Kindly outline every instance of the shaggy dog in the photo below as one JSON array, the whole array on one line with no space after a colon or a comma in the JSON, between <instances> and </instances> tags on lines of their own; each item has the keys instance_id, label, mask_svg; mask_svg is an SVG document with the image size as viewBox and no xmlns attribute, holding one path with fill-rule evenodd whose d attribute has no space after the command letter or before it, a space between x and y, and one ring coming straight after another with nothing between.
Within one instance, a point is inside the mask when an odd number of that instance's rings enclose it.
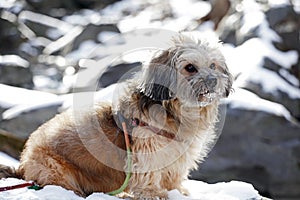
<instances>
[{"instance_id":1,"label":"shaggy dog","mask_svg":"<svg viewBox=\"0 0 300 200\"><path fill-rule=\"evenodd\" d=\"M191 170L196 168L198 163L207 155L208 147L215 138L215 125L218 119L218 104L220 99L229 95L232 84L232 77L228 70L224 58L219 49L219 44L212 45L207 41L180 33L173 38L171 47L155 55L148 66L144 66L142 72L138 73L135 78L127 82L125 92L113 106L105 103L99 103L92 108L69 110L56 116L33 132L27 142L21 156L20 167L16 170L4 166L0 166L0 176L13 176L34 181L41 186L52 184L61 186L67 189L72 190L81 195L86 196L94 192L109 192L117 189L123 184L129 169L132 174L124 191L136 199L166 199L168 190L177 189L183 193L185 192L181 185ZM131 155L127 154L123 127L119 125L125 121L130 137ZM133 164L129 166L129 156Z\"/></svg>"}]
</instances>

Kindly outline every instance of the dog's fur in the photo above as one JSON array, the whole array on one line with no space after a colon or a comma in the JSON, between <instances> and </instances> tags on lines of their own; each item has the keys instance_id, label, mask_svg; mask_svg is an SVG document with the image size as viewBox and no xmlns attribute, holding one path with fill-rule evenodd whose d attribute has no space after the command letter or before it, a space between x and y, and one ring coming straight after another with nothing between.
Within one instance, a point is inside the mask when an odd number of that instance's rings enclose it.
<instances>
[{"instance_id":1,"label":"dog's fur","mask_svg":"<svg viewBox=\"0 0 300 200\"><path fill-rule=\"evenodd\" d=\"M9 168L0 167L0 176L2 171L2 176L13 176L34 181L42 186L53 184L72 190L83 196L96 192L107 192L117 189L122 185L125 178L126 161L127 157L126 152L125 140L116 112L120 113L126 119L136 118L148 124L148 126L138 126L130 129L132 154L132 175L125 191L135 198L167 198L167 190L177 189L184 193L181 183L186 179L191 169L195 169L198 163L206 156L209 144L215 139L214 127L218 119L218 105L220 98L228 96L231 89L232 79L218 46L211 46L208 42L182 34L174 37L172 46L154 57L148 66L144 67L143 71L128 83L127 93L120 98L115 109L109 104L99 103L92 109L76 111L70 110L56 116L33 132L27 142L21 156L20 167L15 171ZM150 126L158 130L174 134L174 138L154 133Z\"/></svg>"}]
</instances>

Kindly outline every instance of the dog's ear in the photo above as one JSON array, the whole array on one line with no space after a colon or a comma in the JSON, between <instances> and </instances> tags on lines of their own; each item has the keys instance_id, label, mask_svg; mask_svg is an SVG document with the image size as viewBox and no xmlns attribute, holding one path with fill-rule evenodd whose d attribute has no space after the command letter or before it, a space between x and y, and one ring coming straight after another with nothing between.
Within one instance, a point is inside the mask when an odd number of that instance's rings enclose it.
<instances>
[{"instance_id":1,"label":"dog's ear","mask_svg":"<svg viewBox=\"0 0 300 200\"><path fill-rule=\"evenodd\" d=\"M140 91L142 92L147 96L153 100L157 101L168 100L175 98L177 79L177 72L175 66L174 59L174 55L173 51L169 50L165 50L153 58L150 63L149 66L145 66L142 79L141 78Z\"/></svg>"}]
</instances>

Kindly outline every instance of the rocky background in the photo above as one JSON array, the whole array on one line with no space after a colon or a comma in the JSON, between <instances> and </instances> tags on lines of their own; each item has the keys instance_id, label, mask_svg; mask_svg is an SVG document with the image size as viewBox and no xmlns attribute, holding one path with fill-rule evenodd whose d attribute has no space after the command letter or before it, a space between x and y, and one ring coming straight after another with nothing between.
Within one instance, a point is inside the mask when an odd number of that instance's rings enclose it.
<instances>
[{"instance_id":1,"label":"rocky background","mask_svg":"<svg viewBox=\"0 0 300 200\"><path fill-rule=\"evenodd\" d=\"M0 2L0 150L17 158L28 135L40 125L61 111L73 92L86 90L87 85L74 89L74 83L79 72L82 59L98 60L106 55L105 49L109 47L113 50L115 43L105 43L106 38L113 35L117 37L122 33L140 28L162 28L176 31L185 30L212 31L218 34L225 46L225 54L229 67L235 75L235 91L224 104L227 109L225 122L221 136L206 161L200 166L200 170L192 173L191 178L203 180L211 183L223 181L240 180L252 183L264 196L276 199L300 199L300 43L299 35L300 25L300 0L285 0L243 0L187 1L173 0L166 1L146 0L125 0L121 1L107 0L98 1L94 0L5 0ZM124 61L109 68L99 79L99 89L115 82L127 71L140 64L136 62L128 62ZM99 48L96 54L91 51L95 47Z\"/></svg>"}]
</instances>

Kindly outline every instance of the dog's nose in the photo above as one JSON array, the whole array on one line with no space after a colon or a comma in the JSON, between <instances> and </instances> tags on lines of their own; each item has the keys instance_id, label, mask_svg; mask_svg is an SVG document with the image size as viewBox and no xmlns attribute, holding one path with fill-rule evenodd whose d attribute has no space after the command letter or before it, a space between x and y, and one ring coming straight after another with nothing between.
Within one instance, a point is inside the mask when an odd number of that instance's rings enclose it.
<instances>
[{"instance_id":1,"label":"dog's nose","mask_svg":"<svg viewBox=\"0 0 300 200\"><path fill-rule=\"evenodd\" d=\"M214 88L217 84L217 78L216 77L212 75L208 75L206 78L206 82L207 86L211 87L209 88Z\"/></svg>"}]
</instances>

